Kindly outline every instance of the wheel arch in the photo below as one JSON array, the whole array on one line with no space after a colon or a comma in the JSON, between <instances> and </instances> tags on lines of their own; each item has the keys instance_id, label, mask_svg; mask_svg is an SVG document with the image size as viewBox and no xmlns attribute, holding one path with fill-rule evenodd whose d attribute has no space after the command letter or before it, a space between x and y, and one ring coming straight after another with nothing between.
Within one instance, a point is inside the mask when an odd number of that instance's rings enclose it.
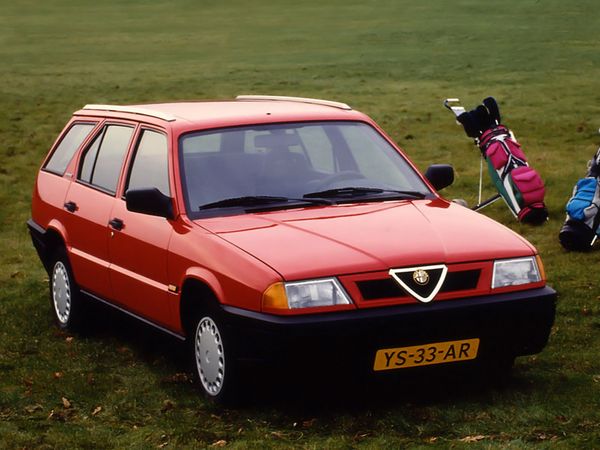
<instances>
[{"instance_id":1,"label":"wheel arch","mask_svg":"<svg viewBox=\"0 0 600 450\"><path fill-rule=\"evenodd\" d=\"M63 248L68 255L67 246L67 242L66 231L59 222L52 221L46 229L43 236L44 246L43 250L41 250L39 256L48 274L51 270L52 259L58 249Z\"/></svg>"},{"instance_id":2,"label":"wheel arch","mask_svg":"<svg viewBox=\"0 0 600 450\"><path fill-rule=\"evenodd\" d=\"M222 298L223 294L219 283L215 278L212 283L205 278L195 275L191 275L186 277L182 285L179 309L179 313L181 325L183 332L187 336L194 325L194 320L200 312L205 311L206 309L218 307L222 302Z\"/></svg>"}]
</instances>

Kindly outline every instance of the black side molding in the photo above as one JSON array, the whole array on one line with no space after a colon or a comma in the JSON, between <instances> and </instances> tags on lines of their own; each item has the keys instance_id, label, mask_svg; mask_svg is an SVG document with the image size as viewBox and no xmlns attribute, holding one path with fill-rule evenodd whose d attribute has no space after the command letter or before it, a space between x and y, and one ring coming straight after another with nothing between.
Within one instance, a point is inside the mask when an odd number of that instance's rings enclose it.
<instances>
[{"instance_id":1,"label":"black side molding","mask_svg":"<svg viewBox=\"0 0 600 450\"><path fill-rule=\"evenodd\" d=\"M164 327L156 323L130 311L113 303L84 290L81 290L82 294L93 300L115 309L120 312L128 316L138 320L145 324L154 328L181 341L186 341L186 336L179 334Z\"/></svg>"}]
</instances>

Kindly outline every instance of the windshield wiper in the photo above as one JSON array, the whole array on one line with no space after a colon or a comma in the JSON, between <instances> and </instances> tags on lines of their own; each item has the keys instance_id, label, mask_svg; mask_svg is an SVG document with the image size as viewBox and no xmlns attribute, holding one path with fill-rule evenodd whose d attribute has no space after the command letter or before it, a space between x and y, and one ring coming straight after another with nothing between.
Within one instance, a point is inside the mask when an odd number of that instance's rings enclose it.
<instances>
[{"instance_id":1,"label":"windshield wiper","mask_svg":"<svg viewBox=\"0 0 600 450\"><path fill-rule=\"evenodd\" d=\"M314 198L316 199L308 198L292 198L280 196L243 196L239 197L229 198L206 204L199 206L200 211L201 210L225 207L248 206L260 206L278 203L298 203L296 202L324 205L330 205L334 202L323 198Z\"/></svg>"},{"instance_id":2,"label":"windshield wiper","mask_svg":"<svg viewBox=\"0 0 600 450\"><path fill-rule=\"evenodd\" d=\"M372 187L343 187L304 194L303 198L307 199L314 198L333 198L337 197L346 198L350 198L364 196L371 194L397 194L403 197L410 197L418 199L426 198L427 194L418 191L385 189Z\"/></svg>"}]
</instances>

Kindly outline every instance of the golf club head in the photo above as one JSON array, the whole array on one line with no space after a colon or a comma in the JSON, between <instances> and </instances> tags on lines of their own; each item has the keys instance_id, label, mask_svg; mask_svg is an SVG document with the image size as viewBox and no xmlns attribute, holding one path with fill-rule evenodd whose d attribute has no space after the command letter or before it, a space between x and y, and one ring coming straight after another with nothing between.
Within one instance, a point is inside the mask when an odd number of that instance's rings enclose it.
<instances>
[{"instance_id":1,"label":"golf club head","mask_svg":"<svg viewBox=\"0 0 600 450\"><path fill-rule=\"evenodd\" d=\"M493 97L488 97L483 100L483 104L487 109L490 117L495 123L495 125L499 125L501 122L501 118L498 105L496 101Z\"/></svg>"},{"instance_id":2,"label":"golf club head","mask_svg":"<svg viewBox=\"0 0 600 450\"><path fill-rule=\"evenodd\" d=\"M444 102L444 106L448 109L455 114L456 118L465 112L465 108L461 105L460 104L460 100L457 98L447 98Z\"/></svg>"},{"instance_id":3,"label":"golf club head","mask_svg":"<svg viewBox=\"0 0 600 450\"><path fill-rule=\"evenodd\" d=\"M457 120L463 127L467 136L474 138L478 138L481 134L479 128L477 119L475 116L473 110L468 112L464 112L457 117Z\"/></svg>"},{"instance_id":4,"label":"golf club head","mask_svg":"<svg viewBox=\"0 0 600 450\"><path fill-rule=\"evenodd\" d=\"M476 121L479 132L482 133L487 130L493 127L494 123L493 119L490 114L487 108L483 105L478 105L473 111L474 116Z\"/></svg>"}]
</instances>

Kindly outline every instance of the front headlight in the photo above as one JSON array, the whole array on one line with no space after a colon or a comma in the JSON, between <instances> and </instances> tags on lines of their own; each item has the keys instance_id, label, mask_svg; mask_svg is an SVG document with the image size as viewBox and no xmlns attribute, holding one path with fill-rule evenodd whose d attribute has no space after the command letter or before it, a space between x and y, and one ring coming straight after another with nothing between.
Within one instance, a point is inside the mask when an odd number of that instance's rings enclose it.
<instances>
[{"instance_id":1,"label":"front headlight","mask_svg":"<svg viewBox=\"0 0 600 450\"><path fill-rule=\"evenodd\" d=\"M494 262L494 267L492 281L492 289L510 286L522 285L541 281L542 277L535 257L530 257L505 260L498 260Z\"/></svg>"},{"instance_id":2,"label":"front headlight","mask_svg":"<svg viewBox=\"0 0 600 450\"><path fill-rule=\"evenodd\" d=\"M351 304L351 300L337 279L333 278L311 280L296 282L275 283L268 288L263 295L263 308L272 309L292 309L316 307L343 305Z\"/></svg>"}]
</instances>

